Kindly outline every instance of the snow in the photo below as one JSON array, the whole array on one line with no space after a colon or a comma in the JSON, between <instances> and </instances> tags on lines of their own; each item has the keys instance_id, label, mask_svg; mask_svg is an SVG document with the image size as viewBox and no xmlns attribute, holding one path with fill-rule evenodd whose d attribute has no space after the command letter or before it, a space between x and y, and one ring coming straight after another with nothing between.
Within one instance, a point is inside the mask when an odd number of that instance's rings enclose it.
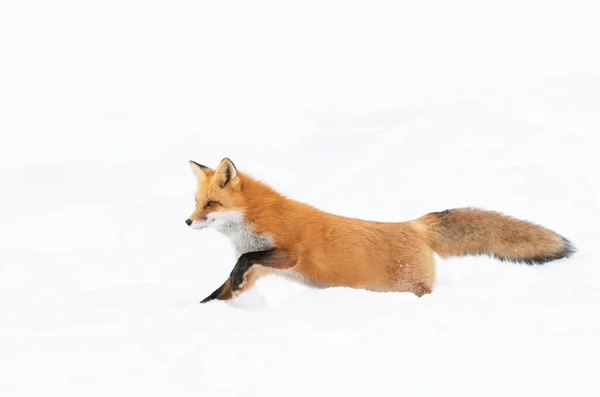
<instances>
[{"instance_id":1,"label":"snow","mask_svg":"<svg viewBox=\"0 0 600 397\"><path fill-rule=\"evenodd\" d=\"M600 219L598 136L600 129L600 34L594 2L357 1L149 2L130 0L96 2L25 1L0 3L0 396L218 396L403 395L532 396L597 395L600 391L600 258L597 247ZM314 290L274 276L259 281L256 288L232 302L197 303L224 281L236 260L231 244L215 230L193 231L183 223L192 211L195 182L186 162L191 159L214 167L223 157L285 194L338 214L380 220L407 220L431 212L464 205L492 209L542 224L570 238L580 251L572 258L534 267L506 264L482 257L439 260L435 291L426 297L337 288Z\"/></svg>"}]
</instances>

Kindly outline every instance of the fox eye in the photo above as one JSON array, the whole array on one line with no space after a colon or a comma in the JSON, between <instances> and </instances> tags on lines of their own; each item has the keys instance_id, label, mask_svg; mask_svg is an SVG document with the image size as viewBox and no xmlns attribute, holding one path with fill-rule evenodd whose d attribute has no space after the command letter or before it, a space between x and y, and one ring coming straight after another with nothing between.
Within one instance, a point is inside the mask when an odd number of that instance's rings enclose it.
<instances>
[{"instance_id":1,"label":"fox eye","mask_svg":"<svg viewBox=\"0 0 600 397\"><path fill-rule=\"evenodd\" d=\"M217 204L217 202L213 201L208 201L206 205L206 207L211 207Z\"/></svg>"}]
</instances>

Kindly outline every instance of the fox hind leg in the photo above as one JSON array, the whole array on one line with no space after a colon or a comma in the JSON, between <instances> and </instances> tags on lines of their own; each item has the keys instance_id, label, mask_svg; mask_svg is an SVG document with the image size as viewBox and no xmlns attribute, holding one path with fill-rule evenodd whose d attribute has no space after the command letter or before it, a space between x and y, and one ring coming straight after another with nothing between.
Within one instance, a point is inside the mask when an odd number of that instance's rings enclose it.
<instances>
[{"instance_id":1,"label":"fox hind leg","mask_svg":"<svg viewBox=\"0 0 600 397\"><path fill-rule=\"evenodd\" d=\"M390 291L411 292L419 297L432 292L435 275L435 265L432 251L427 247L417 247L413 256L408 258L403 262L390 264L387 268Z\"/></svg>"},{"instance_id":2,"label":"fox hind leg","mask_svg":"<svg viewBox=\"0 0 600 397\"><path fill-rule=\"evenodd\" d=\"M432 292L432 287L431 283L422 281L420 282L414 283L411 287L410 292L414 293L416 296L421 297L426 294L428 294Z\"/></svg>"}]
</instances>

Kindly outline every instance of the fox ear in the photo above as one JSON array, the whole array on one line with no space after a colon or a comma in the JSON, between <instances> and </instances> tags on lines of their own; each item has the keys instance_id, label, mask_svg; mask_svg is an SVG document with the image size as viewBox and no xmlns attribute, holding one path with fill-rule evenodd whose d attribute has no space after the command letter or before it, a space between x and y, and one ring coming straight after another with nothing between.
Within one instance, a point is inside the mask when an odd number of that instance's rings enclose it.
<instances>
[{"instance_id":1,"label":"fox ear","mask_svg":"<svg viewBox=\"0 0 600 397\"><path fill-rule=\"evenodd\" d=\"M212 170L210 168L198 163L191 160L190 159L189 164L191 169L194 174L198 180L202 180L206 178L207 174L207 173Z\"/></svg>"},{"instance_id":2,"label":"fox ear","mask_svg":"<svg viewBox=\"0 0 600 397\"><path fill-rule=\"evenodd\" d=\"M220 187L222 188L231 183L237 183L237 170L235 166L231 160L225 157L220 163L217 168L215 172L215 179Z\"/></svg>"}]
</instances>

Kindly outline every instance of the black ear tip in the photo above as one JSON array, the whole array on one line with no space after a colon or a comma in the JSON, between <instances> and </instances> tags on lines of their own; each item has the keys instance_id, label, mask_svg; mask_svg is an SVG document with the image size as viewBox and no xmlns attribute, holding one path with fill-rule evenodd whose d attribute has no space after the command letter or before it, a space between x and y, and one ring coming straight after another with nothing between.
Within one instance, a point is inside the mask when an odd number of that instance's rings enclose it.
<instances>
[{"instance_id":1,"label":"black ear tip","mask_svg":"<svg viewBox=\"0 0 600 397\"><path fill-rule=\"evenodd\" d=\"M189 162L194 164L201 168L202 169L204 169L209 168L192 160L189 160Z\"/></svg>"},{"instance_id":2,"label":"black ear tip","mask_svg":"<svg viewBox=\"0 0 600 397\"><path fill-rule=\"evenodd\" d=\"M227 161L235 168L236 168L235 164L233 162L230 158L226 157L221 161Z\"/></svg>"}]
</instances>

